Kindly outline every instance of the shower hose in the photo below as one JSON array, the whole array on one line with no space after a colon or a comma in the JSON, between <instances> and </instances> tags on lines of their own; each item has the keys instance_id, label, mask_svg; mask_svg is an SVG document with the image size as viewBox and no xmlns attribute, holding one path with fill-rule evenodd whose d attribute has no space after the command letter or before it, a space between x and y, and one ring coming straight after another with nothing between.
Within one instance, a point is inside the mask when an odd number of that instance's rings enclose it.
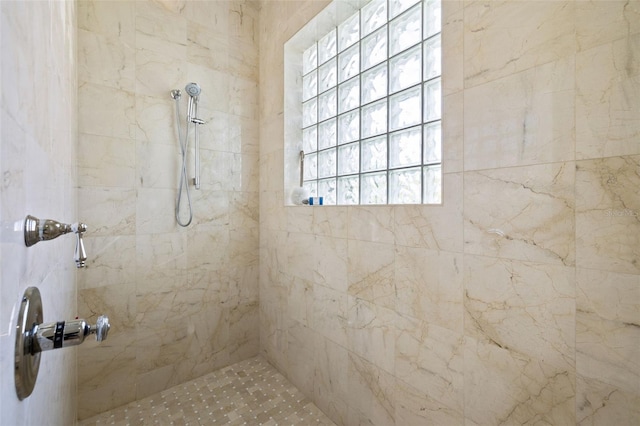
<instances>
[{"instance_id":1,"label":"shower hose","mask_svg":"<svg viewBox=\"0 0 640 426\"><path fill-rule=\"evenodd\" d=\"M175 216L178 224L183 227L189 226L193 218L192 205L187 174L187 161L188 143L189 123L187 123L185 127L184 138L181 130L180 113L179 98L175 100L176 108L176 119L178 138L181 151L181 163L180 180L175 209ZM188 209L188 220L185 222L181 219L180 212L183 199L183 190L186 194Z\"/></svg>"}]
</instances>

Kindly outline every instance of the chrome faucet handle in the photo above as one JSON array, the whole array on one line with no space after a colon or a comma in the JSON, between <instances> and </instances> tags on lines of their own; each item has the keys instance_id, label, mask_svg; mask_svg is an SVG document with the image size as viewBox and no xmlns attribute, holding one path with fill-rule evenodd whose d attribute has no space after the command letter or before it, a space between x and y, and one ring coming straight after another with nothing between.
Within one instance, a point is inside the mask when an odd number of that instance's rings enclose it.
<instances>
[{"instance_id":1,"label":"chrome faucet handle","mask_svg":"<svg viewBox=\"0 0 640 426\"><path fill-rule=\"evenodd\" d=\"M102 315L97 318L96 326L91 327L92 332L96 334L96 341L100 342L107 339L107 336L110 329L110 325L108 316Z\"/></svg>"},{"instance_id":2,"label":"chrome faucet handle","mask_svg":"<svg viewBox=\"0 0 640 426\"><path fill-rule=\"evenodd\" d=\"M87 231L87 225L83 223L75 223L71 225L71 229L76 235L76 246L74 254L74 259L76 263L77 268L81 268L86 267L86 263L87 257L82 238L83 233Z\"/></svg>"}]
</instances>

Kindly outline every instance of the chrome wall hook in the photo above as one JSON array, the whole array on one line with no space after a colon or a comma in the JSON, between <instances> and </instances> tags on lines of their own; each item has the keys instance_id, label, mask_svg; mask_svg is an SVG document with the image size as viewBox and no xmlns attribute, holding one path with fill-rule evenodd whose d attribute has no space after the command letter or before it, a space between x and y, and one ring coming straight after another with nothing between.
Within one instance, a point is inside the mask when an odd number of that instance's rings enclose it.
<instances>
[{"instance_id":1,"label":"chrome wall hook","mask_svg":"<svg viewBox=\"0 0 640 426\"><path fill-rule=\"evenodd\" d=\"M82 237L83 233L87 231L87 225L83 223L79 223L67 224L48 219L39 219L31 215L27 215L24 222L24 240L27 247L32 246L41 241L51 240L70 232L76 233L76 246L74 256L77 268L85 267L87 258Z\"/></svg>"}]
</instances>

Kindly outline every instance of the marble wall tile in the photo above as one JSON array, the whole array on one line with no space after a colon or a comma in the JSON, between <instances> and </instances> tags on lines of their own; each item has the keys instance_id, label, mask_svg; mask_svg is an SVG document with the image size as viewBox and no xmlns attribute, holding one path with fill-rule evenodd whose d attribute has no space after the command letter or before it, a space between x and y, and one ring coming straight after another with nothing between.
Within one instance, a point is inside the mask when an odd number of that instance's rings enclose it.
<instances>
[{"instance_id":1,"label":"marble wall tile","mask_svg":"<svg viewBox=\"0 0 640 426\"><path fill-rule=\"evenodd\" d=\"M347 238L348 214L348 207L340 206L326 206L320 209L313 209L313 232L318 235L339 238Z\"/></svg>"},{"instance_id":2,"label":"marble wall tile","mask_svg":"<svg viewBox=\"0 0 640 426\"><path fill-rule=\"evenodd\" d=\"M314 373L315 369L313 361L314 357L314 352L315 332L296 321L292 321L287 328L287 363L288 365L287 374L288 379L301 391L308 397L312 397L314 393Z\"/></svg>"},{"instance_id":3,"label":"marble wall tile","mask_svg":"<svg viewBox=\"0 0 640 426\"><path fill-rule=\"evenodd\" d=\"M576 166L576 251L578 259L577 266L626 273L640 274L640 177L638 173L640 166L640 156L629 156L583 161L579 161Z\"/></svg>"},{"instance_id":4,"label":"marble wall tile","mask_svg":"<svg viewBox=\"0 0 640 426\"><path fill-rule=\"evenodd\" d=\"M187 28L187 20L179 15L180 9L184 9L184 5L179 2L145 2L135 2L135 28L138 36L141 34L160 38L165 41L177 43L182 43L186 40ZM175 5L176 9L172 9Z\"/></svg>"},{"instance_id":5,"label":"marble wall tile","mask_svg":"<svg viewBox=\"0 0 640 426\"><path fill-rule=\"evenodd\" d=\"M132 93L116 89L89 83L81 83L78 89L79 114L78 129L80 133L112 137L124 139L131 139L135 137L135 98Z\"/></svg>"},{"instance_id":6,"label":"marble wall tile","mask_svg":"<svg viewBox=\"0 0 640 426\"><path fill-rule=\"evenodd\" d=\"M606 424L627 425L632 425L640 423L640 396L636 393L630 393L614 386L599 382L596 380L584 378L578 375L576 382L576 401L577 411L576 424L581 426L586 425L594 426Z\"/></svg>"},{"instance_id":7,"label":"marble wall tile","mask_svg":"<svg viewBox=\"0 0 640 426\"><path fill-rule=\"evenodd\" d=\"M465 253L489 255L520 260L540 262L569 266L573 266L575 262L574 230L575 226L574 192L575 174L575 163L554 163L550 164L465 173L464 192L465 217L464 222Z\"/></svg>"},{"instance_id":8,"label":"marble wall tile","mask_svg":"<svg viewBox=\"0 0 640 426\"><path fill-rule=\"evenodd\" d=\"M253 302L241 304L236 307L230 309L229 316L229 346L228 350L229 354L229 363L236 363L254 356L258 352L259 346L259 328L255 326L259 320L259 305L258 301L251 301ZM207 309L208 313L218 310L214 304ZM225 347L218 342L214 345L219 348Z\"/></svg>"},{"instance_id":9,"label":"marble wall tile","mask_svg":"<svg viewBox=\"0 0 640 426\"><path fill-rule=\"evenodd\" d=\"M78 183L80 187L92 186L134 188L136 183L136 144L131 139L121 139L85 134L80 134L79 137L77 165L78 169Z\"/></svg>"},{"instance_id":10,"label":"marble wall tile","mask_svg":"<svg viewBox=\"0 0 640 426\"><path fill-rule=\"evenodd\" d=\"M464 424L464 418L461 412L453 408L443 405L442 402L433 400L425 396L423 392L397 379L395 391L395 424L406 426L420 426L428 424L447 425L455 425Z\"/></svg>"},{"instance_id":11,"label":"marble wall tile","mask_svg":"<svg viewBox=\"0 0 640 426\"><path fill-rule=\"evenodd\" d=\"M312 282L298 277L294 277L289 287L287 299L287 315L301 325L305 327L311 328L314 320L314 286Z\"/></svg>"},{"instance_id":12,"label":"marble wall tile","mask_svg":"<svg viewBox=\"0 0 640 426\"><path fill-rule=\"evenodd\" d=\"M187 58L188 62L206 67L210 69L221 71L229 71L230 42L228 34L221 34L215 25L208 23L203 25L196 22L189 22L187 29Z\"/></svg>"},{"instance_id":13,"label":"marble wall tile","mask_svg":"<svg viewBox=\"0 0 640 426\"><path fill-rule=\"evenodd\" d=\"M175 148L176 153L180 154L179 144L177 138L176 110L175 101L172 100L167 91L165 99L142 95L136 96L135 101L136 102L135 109L136 127L135 136L136 140L149 142L155 145L160 144L168 145ZM186 113L186 103L181 101L180 105L181 117ZM182 117L181 126L182 135L185 131L185 123Z\"/></svg>"},{"instance_id":14,"label":"marble wall tile","mask_svg":"<svg viewBox=\"0 0 640 426\"><path fill-rule=\"evenodd\" d=\"M312 273L314 282L346 293L348 290L348 244L346 239L332 238L317 235L315 239L314 252L314 260L315 264Z\"/></svg>"},{"instance_id":15,"label":"marble wall tile","mask_svg":"<svg viewBox=\"0 0 640 426\"><path fill-rule=\"evenodd\" d=\"M182 87L186 70L186 46L178 43L170 43L160 37L152 36L137 32L136 37L135 65L136 69L136 93L159 98L166 97L171 88Z\"/></svg>"},{"instance_id":16,"label":"marble wall tile","mask_svg":"<svg viewBox=\"0 0 640 426\"><path fill-rule=\"evenodd\" d=\"M394 211L393 233L396 245L426 248L433 250L442 250L456 252L463 252L463 235L462 231L463 215L462 193L463 177L462 173L444 174L443 185L443 204L439 206L433 205L398 205L393 207Z\"/></svg>"},{"instance_id":17,"label":"marble wall tile","mask_svg":"<svg viewBox=\"0 0 640 426\"><path fill-rule=\"evenodd\" d=\"M373 364L358 356L350 353L348 364L348 391L350 396L349 403L347 424L353 424L390 425L395 424L395 399L394 395L396 380L394 376L377 367Z\"/></svg>"},{"instance_id":18,"label":"marble wall tile","mask_svg":"<svg viewBox=\"0 0 640 426\"><path fill-rule=\"evenodd\" d=\"M430 422L437 423L438 416L434 416L433 407L436 404L441 407L444 415L452 420L456 418L463 419L464 375L464 342L462 330L455 331L437 326L427 320L404 317L398 317L396 322L397 332L395 346L395 375L398 379L397 383L403 394L408 394L410 399L404 409L411 414L416 403L411 401L411 395L415 399L415 392L422 395L429 407L424 414L425 420ZM403 400L399 395L397 401Z\"/></svg>"},{"instance_id":19,"label":"marble wall tile","mask_svg":"<svg viewBox=\"0 0 640 426\"><path fill-rule=\"evenodd\" d=\"M348 245L348 294L353 296L390 309L395 309L396 302L395 298L396 292L396 286L394 280L394 264L395 254L393 245L363 241L349 240ZM367 256L361 256L360 253L367 253Z\"/></svg>"},{"instance_id":20,"label":"marble wall tile","mask_svg":"<svg viewBox=\"0 0 640 426\"><path fill-rule=\"evenodd\" d=\"M176 191L172 189L160 188L141 188L136 191L136 205L135 226L137 235L164 232L173 232L176 228L175 209L176 195ZM187 215L186 211L181 209L181 214ZM181 205L186 209L186 203ZM187 216L180 216L184 218Z\"/></svg>"},{"instance_id":21,"label":"marble wall tile","mask_svg":"<svg viewBox=\"0 0 640 426\"><path fill-rule=\"evenodd\" d=\"M524 356L491 343L478 342L468 336L465 340L464 365L465 422L473 425L494 424L523 424L528 423L571 424L575 423L575 372L556 368L540 360Z\"/></svg>"},{"instance_id":22,"label":"marble wall tile","mask_svg":"<svg viewBox=\"0 0 640 426\"><path fill-rule=\"evenodd\" d=\"M575 50L575 3L567 1L549 2L526 1L520 2L496 2L478 1L467 3L464 12L465 25L464 40L464 64L465 84L467 88L568 56ZM521 19L525 15L527 19Z\"/></svg>"},{"instance_id":23,"label":"marble wall tile","mask_svg":"<svg viewBox=\"0 0 640 426\"><path fill-rule=\"evenodd\" d=\"M396 312L379 306L365 300L349 296L348 298L347 349L372 363L377 367L393 374L395 370L395 345L396 333L395 329L396 323Z\"/></svg>"},{"instance_id":24,"label":"marble wall tile","mask_svg":"<svg viewBox=\"0 0 640 426\"><path fill-rule=\"evenodd\" d=\"M465 278L465 334L486 344L490 344L537 359L561 369L571 370L575 364L575 270L568 267L466 255L464 260Z\"/></svg>"},{"instance_id":25,"label":"marble wall tile","mask_svg":"<svg viewBox=\"0 0 640 426\"><path fill-rule=\"evenodd\" d=\"M631 155L640 154L640 145L638 141L640 134L640 64L637 53L640 49L640 33L629 37L579 52L576 56L576 159L583 159L623 155ZM629 10L636 6L629 6Z\"/></svg>"},{"instance_id":26,"label":"marble wall tile","mask_svg":"<svg viewBox=\"0 0 640 426\"><path fill-rule=\"evenodd\" d=\"M622 1L618 0L603 2L590 0L576 3L575 19L578 50L586 50L592 47L628 37L631 35L640 33L640 6L637 2Z\"/></svg>"},{"instance_id":27,"label":"marble wall tile","mask_svg":"<svg viewBox=\"0 0 640 426\"><path fill-rule=\"evenodd\" d=\"M347 347L347 329L349 326L349 300L347 295L341 292L316 284L313 291L314 297L313 318L312 323L315 330L321 335L335 343L343 347Z\"/></svg>"},{"instance_id":28,"label":"marble wall tile","mask_svg":"<svg viewBox=\"0 0 640 426\"><path fill-rule=\"evenodd\" d=\"M314 351L314 399L319 408L331 418L337 425L345 425L347 421L348 411L347 401L349 396L348 391L348 353L347 349L329 340L318 334L315 334Z\"/></svg>"},{"instance_id":29,"label":"marble wall tile","mask_svg":"<svg viewBox=\"0 0 640 426\"><path fill-rule=\"evenodd\" d=\"M125 43L131 46L135 45L135 2L126 1L116 2L112 4L106 3L100 0L81 0L77 2L77 23L78 29L86 30L91 32L120 38Z\"/></svg>"},{"instance_id":30,"label":"marble wall tile","mask_svg":"<svg viewBox=\"0 0 640 426\"><path fill-rule=\"evenodd\" d=\"M378 206L366 207L361 207L348 209L348 238L353 240L368 241L383 243L394 243L393 216L394 212L392 207L388 206Z\"/></svg>"},{"instance_id":31,"label":"marble wall tile","mask_svg":"<svg viewBox=\"0 0 640 426\"><path fill-rule=\"evenodd\" d=\"M81 271L78 277L78 286L79 290L120 284L135 285L135 263L136 237L131 235L109 237L89 236L85 234L83 238L87 257L86 268Z\"/></svg>"},{"instance_id":32,"label":"marble wall tile","mask_svg":"<svg viewBox=\"0 0 640 426\"><path fill-rule=\"evenodd\" d=\"M87 236L93 236L132 235L135 233L136 221L136 208L135 191L131 189L109 188L85 188L78 189L79 196L83 201L78 208L78 216L82 221L88 225Z\"/></svg>"},{"instance_id":33,"label":"marble wall tile","mask_svg":"<svg viewBox=\"0 0 640 426\"><path fill-rule=\"evenodd\" d=\"M132 92L135 90L135 51L132 44L127 43L117 35L106 35L95 32L79 30L82 34L78 37L78 78L83 81Z\"/></svg>"},{"instance_id":34,"label":"marble wall tile","mask_svg":"<svg viewBox=\"0 0 640 426\"><path fill-rule=\"evenodd\" d=\"M442 1L442 50L447 53L442 56L443 82L442 80L443 98L458 92L464 88L464 20L463 1Z\"/></svg>"},{"instance_id":35,"label":"marble wall tile","mask_svg":"<svg viewBox=\"0 0 640 426\"><path fill-rule=\"evenodd\" d=\"M136 143L136 170L136 176L139 187L144 188L152 188L175 189L178 185L181 163L181 159L178 147L142 141Z\"/></svg>"},{"instance_id":36,"label":"marble wall tile","mask_svg":"<svg viewBox=\"0 0 640 426\"><path fill-rule=\"evenodd\" d=\"M442 149L442 170L445 175L463 171L464 165L464 97L462 92L457 92L443 97L443 109L442 132L444 143ZM446 190L443 196L447 196Z\"/></svg>"},{"instance_id":37,"label":"marble wall tile","mask_svg":"<svg viewBox=\"0 0 640 426\"><path fill-rule=\"evenodd\" d=\"M396 310L399 314L426 321L461 333L463 329L463 256L459 254L433 251L427 249L396 246L394 278L396 290Z\"/></svg>"},{"instance_id":38,"label":"marble wall tile","mask_svg":"<svg viewBox=\"0 0 640 426\"><path fill-rule=\"evenodd\" d=\"M575 59L570 56L560 60L531 68L472 88L464 92L464 133L466 137L464 147L465 170L472 170L574 160L575 133L575 83L574 79Z\"/></svg>"},{"instance_id":39,"label":"marble wall tile","mask_svg":"<svg viewBox=\"0 0 640 426\"><path fill-rule=\"evenodd\" d=\"M578 283L576 305L576 370L582 376L615 386L625 392L640 396L640 329L638 325L640 314L640 275L634 275L584 269L580 268L577 273Z\"/></svg>"}]
</instances>

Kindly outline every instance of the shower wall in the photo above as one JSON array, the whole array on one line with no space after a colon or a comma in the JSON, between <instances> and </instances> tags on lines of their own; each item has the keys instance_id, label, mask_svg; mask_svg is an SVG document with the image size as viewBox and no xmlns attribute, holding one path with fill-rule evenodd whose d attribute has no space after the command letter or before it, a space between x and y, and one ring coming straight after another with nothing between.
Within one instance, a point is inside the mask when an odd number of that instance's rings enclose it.
<instances>
[{"instance_id":1,"label":"shower wall","mask_svg":"<svg viewBox=\"0 0 640 426\"><path fill-rule=\"evenodd\" d=\"M316 1L262 1L260 25L260 351L338 424L412 425L499 424L638 424L640 420L640 77L640 1L525 1L521 2L443 1L444 204L440 206L285 207L283 188L283 44L328 3Z\"/></svg>"},{"instance_id":2,"label":"shower wall","mask_svg":"<svg viewBox=\"0 0 640 426\"><path fill-rule=\"evenodd\" d=\"M109 339L102 344L86 344L79 350L78 416L82 419L258 354L258 167L257 82L258 78L257 9L250 1L122 1L114 2L79 0L78 5L79 139L78 166L78 193L79 215L90 227L86 235L88 267L79 273L78 314L93 320L101 313L108 313L113 321ZM201 191L191 190L194 213L193 223L187 228L178 227L173 216L179 180L180 154L175 124L175 105L168 93L173 89L183 90L181 109L184 121L187 99L183 86L194 81L202 87L199 116L207 122L201 128ZM193 142L191 138L188 171L193 178Z\"/></svg>"},{"instance_id":3,"label":"shower wall","mask_svg":"<svg viewBox=\"0 0 640 426\"><path fill-rule=\"evenodd\" d=\"M8 425L41 425L54 423L74 425L76 412L76 349L67 348L42 354L37 381L32 394L21 402L17 399L14 377L16 326L22 297L26 288L32 286L39 288L42 297L43 319L47 322L71 319L76 315L76 269L74 261L75 237L68 235L27 248L24 244L22 222L27 214L71 223L77 221L76 178L75 159L77 142L76 8L73 2L47 1L38 2L2 1L0 7L0 170L2 181L0 185L0 423Z\"/></svg>"}]
</instances>

